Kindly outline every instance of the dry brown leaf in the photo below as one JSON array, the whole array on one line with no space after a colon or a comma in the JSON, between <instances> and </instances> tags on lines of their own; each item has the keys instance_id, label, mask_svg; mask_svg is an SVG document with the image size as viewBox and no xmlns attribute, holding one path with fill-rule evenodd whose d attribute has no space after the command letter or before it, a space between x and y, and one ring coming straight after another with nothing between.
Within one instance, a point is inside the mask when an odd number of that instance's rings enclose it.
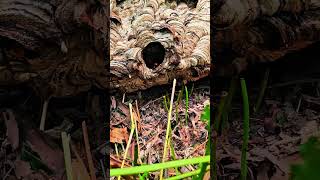
<instances>
[{"instance_id":1,"label":"dry brown leaf","mask_svg":"<svg viewBox=\"0 0 320 180\"><path fill-rule=\"evenodd\" d=\"M129 136L127 130L127 128L113 128L110 133L110 142L115 143L122 143L124 139L127 143Z\"/></svg>"},{"instance_id":2,"label":"dry brown leaf","mask_svg":"<svg viewBox=\"0 0 320 180\"><path fill-rule=\"evenodd\" d=\"M253 149L249 152L257 156L263 157L267 159L275 165L286 175L290 172L289 168L286 164L281 161L267 150L265 149L259 148L257 147Z\"/></svg>"},{"instance_id":3,"label":"dry brown leaf","mask_svg":"<svg viewBox=\"0 0 320 180\"><path fill-rule=\"evenodd\" d=\"M203 179L204 180L210 180L210 171L207 171L204 176Z\"/></svg>"},{"instance_id":4,"label":"dry brown leaf","mask_svg":"<svg viewBox=\"0 0 320 180\"><path fill-rule=\"evenodd\" d=\"M7 129L6 135L7 135L8 140L10 143L14 151L15 150L18 148L19 144L19 132L18 125L16 121L15 117L13 113L10 109L7 109L6 112L3 112L3 116L5 120L5 122Z\"/></svg>"},{"instance_id":5,"label":"dry brown leaf","mask_svg":"<svg viewBox=\"0 0 320 180\"><path fill-rule=\"evenodd\" d=\"M185 146L189 146L187 145L190 144L191 139L189 131L189 128L186 126L184 126L180 131L179 129L179 133L183 143Z\"/></svg>"},{"instance_id":6,"label":"dry brown leaf","mask_svg":"<svg viewBox=\"0 0 320 180\"><path fill-rule=\"evenodd\" d=\"M59 180L56 178L51 178L43 172L39 171L41 172L37 172L30 174L25 178L23 179L26 180Z\"/></svg>"},{"instance_id":7,"label":"dry brown leaf","mask_svg":"<svg viewBox=\"0 0 320 180\"><path fill-rule=\"evenodd\" d=\"M15 175L19 178L24 178L30 174L32 173L31 167L29 163L25 161L20 160L16 160L14 163L15 169L14 167L15 173Z\"/></svg>"},{"instance_id":8,"label":"dry brown leaf","mask_svg":"<svg viewBox=\"0 0 320 180\"><path fill-rule=\"evenodd\" d=\"M33 151L37 153L44 164L45 164L52 170L57 174L63 173L64 169L64 156L62 150L57 147L59 146L53 147L49 144L49 140L50 139L45 139L46 135L34 129L29 129L31 130L27 131L26 138L26 142L30 147ZM50 144L53 144L53 142L50 143Z\"/></svg>"},{"instance_id":9,"label":"dry brown leaf","mask_svg":"<svg viewBox=\"0 0 320 180\"><path fill-rule=\"evenodd\" d=\"M268 173L272 167L274 165L268 161L263 161L262 164L259 165L259 168L257 168L257 179L260 180L269 180Z\"/></svg>"},{"instance_id":10,"label":"dry brown leaf","mask_svg":"<svg viewBox=\"0 0 320 180\"><path fill-rule=\"evenodd\" d=\"M86 168L87 167L83 167L82 162L81 164L78 160L74 159L72 161L73 176L76 180L77 179L81 178L81 180L90 180L90 177Z\"/></svg>"},{"instance_id":11,"label":"dry brown leaf","mask_svg":"<svg viewBox=\"0 0 320 180\"><path fill-rule=\"evenodd\" d=\"M110 155L110 166L113 168L120 168L122 163L123 162L112 155ZM124 167L130 167L130 165L129 164L125 162Z\"/></svg>"},{"instance_id":12,"label":"dry brown leaf","mask_svg":"<svg viewBox=\"0 0 320 180\"><path fill-rule=\"evenodd\" d=\"M129 108L122 103L118 103L118 108L125 114L127 118L130 118L130 113Z\"/></svg>"},{"instance_id":13,"label":"dry brown leaf","mask_svg":"<svg viewBox=\"0 0 320 180\"><path fill-rule=\"evenodd\" d=\"M317 121L313 120L314 121L308 121L305 125L301 130L300 132L301 136L301 143L305 143L311 136L320 137L320 131Z\"/></svg>"}]
</instances>

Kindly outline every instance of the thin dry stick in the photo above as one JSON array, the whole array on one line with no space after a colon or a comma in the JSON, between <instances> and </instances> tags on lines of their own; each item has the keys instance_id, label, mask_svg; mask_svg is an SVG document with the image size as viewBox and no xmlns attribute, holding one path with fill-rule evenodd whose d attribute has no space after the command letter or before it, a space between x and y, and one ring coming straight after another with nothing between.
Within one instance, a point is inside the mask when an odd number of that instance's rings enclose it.
<instances>
[{"instance_id":1,"label":"thin dry stick","mask_svg":"<svg viewBox=\"0 0 320 180\"><path fill-rule=\"evenodd\" d=\"M49 101L49 99L46 99L44 102L42 110L41 120L40 123L40 128L38 128L42 131L44 131L46 118L48 105Z\"/></svg>"},{"instance_id":2,"label":"thin dry stick","mask_svg":"<svg viewBox=\"0 0 320 180\"><path fill-rule=\"evenodd\" d=\"M170 132L171 126L171 119L172 109L174 97L176 83L176 79L174 79L173 84L171 97L169 110L168 115L168 120L166 134L166 138L164 146L163 160L161 161L164 163L166 159L167 153L168 140ZM160 180L164 179L163 178L163 169L161 169L160 176Z\"/></svg>"},{"instance_id":3,"label":"thin dry stick","mask_svg":"<svg viewBox=\"0 0 320 180\"><path fill-rule=\"evenodd\" d=\"M126 148L123 160L121 166L122 169L124 166L125 160L130 146L132 139L135 128L135 124L133 118L134 120L132 110L132 105L133 104L129 103L130 116L131 120L131 130L128 142ZM120 180L120 177L122 176L118 176L118 180Z\"/></svg>"},{"instance_id":4,"label":"thin dry stick","mask_svg":"<svg viewBox=\"0 0 320 180\"><path fill-rule=\"evenodd\" d=\"M140 149L138 137L138 130L137 125L137 121L135 118L136 136L137 140L138 154L138 160L141 165L142 163L142 162L139 155L140 155ZM137 117L139 120L140 123L140 115L138 105L137 100L135 101L136 107Z\"/></svg>"},{"instance_id":5,"label":"thin dry stick","mask_svg":"<svg viewBox=\"0 0 320 180\"><path fill-rule=\"evenodd\" d=\"M83 135L85 146L86 153L89 167L90 175L92 180L96 180L96 176L95 174L93 161L90 149L90 146L88 136L86 122L84 121L83 120L82 125Z\"/></svg>"}]
</instances>

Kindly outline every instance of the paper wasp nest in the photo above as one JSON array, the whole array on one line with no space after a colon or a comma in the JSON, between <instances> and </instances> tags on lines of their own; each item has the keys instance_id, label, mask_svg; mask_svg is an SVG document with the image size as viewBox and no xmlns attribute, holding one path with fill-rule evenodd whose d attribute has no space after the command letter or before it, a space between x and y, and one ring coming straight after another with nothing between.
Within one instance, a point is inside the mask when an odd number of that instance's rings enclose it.
<instances>
[{"instance_id":1,"label":"paper wasp nest","mask_svg":"<svg viewBox=\"0 0 320 180\"><path fill-rule=\"evenodd\" d=\"M113 0L110 5L111 10L110 17L111 21L110 26L110 57L111 89L119 89L128 92L148 88L152 86L170 83L175 77L179 80L194 81L199 79L208 75L210 71L210 0L200 0L196 2L179 2L175 1L171 2L163 0L128 0L121 2Z\"/></svg>"}]
</instances>

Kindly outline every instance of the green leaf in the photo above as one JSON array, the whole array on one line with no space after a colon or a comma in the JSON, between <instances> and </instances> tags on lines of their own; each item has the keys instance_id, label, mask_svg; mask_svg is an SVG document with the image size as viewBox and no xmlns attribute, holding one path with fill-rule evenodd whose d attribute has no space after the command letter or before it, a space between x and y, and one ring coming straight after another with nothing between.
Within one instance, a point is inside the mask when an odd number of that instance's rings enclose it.
<instances>
[{"instance_id":1,"label":"green leaf","mask_svg":"<svg viewBox=\"0 0 320 180\"><path fill-rule=\"evenodd\" d=\"M210 123L210 105L206 105L204 109L200 119L203 121L208 121L206 122Z\"/></svg>"},{"instance_id":2,"label":"green leaf","mask_svg":"<svg viewBox=\"0 0 320 180\"><path fill-rule=\"evenodd\" d=\"M315 137L310 137L308 141L304 144L300 146L300 154L305 162L302 164L296 165L292 165L291 168L292 175L291 179L294 180L311 180L320 179L320 174L319 170L320 164L320 144L319 140Z\"/></svg>"}]
</instances>

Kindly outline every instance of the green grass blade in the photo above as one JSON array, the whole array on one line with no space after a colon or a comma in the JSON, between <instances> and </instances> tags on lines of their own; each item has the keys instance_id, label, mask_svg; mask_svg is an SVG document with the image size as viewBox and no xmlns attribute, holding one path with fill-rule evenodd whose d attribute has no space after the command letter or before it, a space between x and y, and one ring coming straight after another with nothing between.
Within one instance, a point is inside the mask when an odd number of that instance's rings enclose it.
<instances>
[{"instance_id":1,"label":"green grass blade","mask_svg":"<svg viewBox=\"0 0 320 180\"><path fill-rule=\"evenodd\" d=\"M178 160L155 164L145 165L133 167L124 168L110 169L110 176L120 176L136 174L147 172L149 172L158 171L158 170L171 168L180 167L192 164L196 164L208 162L210 161L210 155L207 156L199 157L198 157L187 159Z\"/></svg>"},{"instance_id":2,"label":"green grass blade","mask_svg":"<svg viewBox=\"0 0 320 180\"><path fill-rule=\"evenodd\" d=\"M189 101L189 95L188 90L186 84L185 87L185 99L186 103L185 110L185 122L187 126L188 119L188 115Z\"/></svg>"},{"instance_id":3,"label":"green grass blade","mask_svg":"<svg viewBox=\"0 0 320 180\"><path fill-rule=\"evenodd\" d=\"M241 87L243 102L243 142L242 146L241 163L241 180L246 180L247 176L247 153L249 137L249 103L247 91L246 83L244 79L242 78L240 79Z\"/></svg>"},{"instance_id":4,"label":"green grass blade","mask_svg":"<svg viewBox=\"0 0 320 180\"><path fill-rule=\"evenodd\" d=\"M176 176L165 179L166 180L177 180L184 179L188 177L190 177L196 175L200 173L200 169L190 172L186 173ZM205 170L206 171L208 171L210 169L209 165Z\"/></svg>"},{"instance_id":5,"label":"green grass blade","mask_svg":"<svg viewBox=\"0 0 320 180\"><path fill-rule=\"evenodd\" d=\"M169 109L168 115L168 119L166 133L166 137L164 145L163 157L162 162L165 162L167 154L167 146L169 145L168 142L170 133L171 125L171 119L173 104L175 91L176 83L176 79L174 79L173 82L172 92L171 97ZM163 176L163 169L161 169L160 176L160 180L162 180Z\"/></svg>"}]
</instances>

